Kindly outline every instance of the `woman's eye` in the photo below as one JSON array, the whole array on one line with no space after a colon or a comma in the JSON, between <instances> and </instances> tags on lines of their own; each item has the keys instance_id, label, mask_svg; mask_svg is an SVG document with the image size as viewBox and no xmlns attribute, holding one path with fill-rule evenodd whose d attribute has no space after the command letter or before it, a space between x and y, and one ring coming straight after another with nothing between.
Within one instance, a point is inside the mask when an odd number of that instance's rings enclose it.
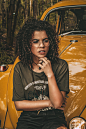
<instances>
[{"instance_id":1,"label":"woman's eye","mask_svg":"<svg viewBox=\"0 0 86 129\"><path fill-rule=\"evenodd\" d=\"M33 43L38 43L40 41L38 40L34 40Z\"/></svg>"},{"instance_id":2,"label":"woman's eye","mask_svg":"<svg viewBox=\"0 0 86 129\"><path fill-rule=\"evenodd\" d=\"M50 40L44 40L44 42L48 42Z\"/></svg>"}]
</instances>

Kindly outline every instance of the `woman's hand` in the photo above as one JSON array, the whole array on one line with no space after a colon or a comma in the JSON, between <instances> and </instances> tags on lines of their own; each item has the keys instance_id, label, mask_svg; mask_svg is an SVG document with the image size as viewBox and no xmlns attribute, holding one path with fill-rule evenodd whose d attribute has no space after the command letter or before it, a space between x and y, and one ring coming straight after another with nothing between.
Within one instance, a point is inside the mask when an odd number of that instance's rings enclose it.
<instances>
[{"instance_id":1,"label":"woman's hand","mask_svg":"<svg viewBox=\"0 0 86 129\"><path fill-rule=\"evenodd\" d=\"M55 78L54 74L52 70L51 62L45 57L44 58L40 58L39 63L37 64L40 68L41 66L41 68L44 72L48 79L49 94L49 96L51 103L55 109L61 108L62 105L64 101L63 93L65 96L65 92L60 93L62 92L60 91Z\"/></svg>"},{"instance_id":2,"label":"woman's hand","mask_svg":"<svg viewBox=\"0 0 86 129\"><path fill-rule=\"evenodd\" d=\"M54 75L52 70L51 63L45 56L44 58L40 58L39 63L40 64L36 64L40 67L41 67L41 68L44 72L47 77L50 77Z\"/></svg>"}]
</instances>

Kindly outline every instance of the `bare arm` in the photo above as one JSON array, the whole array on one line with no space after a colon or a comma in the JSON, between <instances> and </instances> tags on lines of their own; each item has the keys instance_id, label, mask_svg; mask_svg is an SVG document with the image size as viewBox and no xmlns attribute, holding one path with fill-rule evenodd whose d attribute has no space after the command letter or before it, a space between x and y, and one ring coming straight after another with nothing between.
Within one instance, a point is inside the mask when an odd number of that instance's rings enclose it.
<instances>
[{"instance_id":1,"label":"bare arm","mask_svg":"<svg viewBox=\"0 0 86 129\"><path fill-rule=\"evenodd\" d=\"M61 92L58 87L56 81L53 71L52 72L51 62L49 60L48 61L46 57L42 58L39 59L43 60L43 64L38 64L43 70L48 79L49 93L50 100L54 107L55 108L57 109L61 107L64 101L65 96L66 92L63 91Z\"/></svg>"},{"instance_id":2,"label":"bare arm","mask_svg":"<svg viewBox=\"0 0 86 129\"><path fill-rule=\"evenodd\" d=\"M67 103L66 99L65 95L66 97L66 92L65 91L61 91L63 98L64 99L62 104L61 107L60 107L57 109L65 110L66 104Z\"/></svg>"},{"instance_id":3,"label":"bare arm","mask_svg":"<svg viewBox=\"0 0 86 129\"><path fill-rule=\"evenodd\" d=\"M42 109L48 107L52 107L53 106L50 101L51 100L45 100L31 101L27 100L23 100L21 101L17 101L13 102L15 103L16 110L30 111L33 111Z\"/></svg>"},{"instance_id":4,"label":"bare arm","mask_svg":"<svg viewBox=\"0 0 86 129\"><path fill-rule=\"evenodd\" d=\"M33 111L42 109L48 107L53 107L53 106L50 100L45 100L31 101L27 100L23 100L21 101L14 101L14 102L16 109L16 110L20 111L18 110L23 111L21 110L26 111ZM57 108L63 110L64 110L65 106L64 102L62 106L63 107ZM65 100L65 94L67 94L63 91L61 91L62 94Z\"/></svg>"},{"instance_id":5,"label":"bare arm","mask_svg":"<svg viewBox=\"0 0 86 129\"><path fill-rule=\"evenodd\" d=\"M66 92L63 91L61 92L58 87L56 82L54 74L50 77L48 77L48 81L49 91L49 95L51 102L57 110L59 108L61 107L63 102L64 102L64 97L65 99Z\"/></svg>"}]
</instances>

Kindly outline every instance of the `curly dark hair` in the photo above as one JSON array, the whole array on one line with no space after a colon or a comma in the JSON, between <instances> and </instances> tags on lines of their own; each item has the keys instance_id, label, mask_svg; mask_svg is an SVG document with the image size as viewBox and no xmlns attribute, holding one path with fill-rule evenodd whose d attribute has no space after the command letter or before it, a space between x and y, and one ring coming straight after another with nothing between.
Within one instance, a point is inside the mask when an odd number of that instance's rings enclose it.
<instances>
[{"instance_id":1,"label":"curly dark hair","mask_svg":"<svg viewBox=\"0 0 86 129\"><path fill-rule=\"evenodd\" d=\"M58 49L59 51L58 43L58 39L55 31L52 26L52 24L51 26L48 22L39 20L39 21L35 19L31 19L27 20L22 28L22 30L21 28L16 38L16 55L20 57L19 58L24 65L28 65L28 64L32 66L33 61L32 57L31 48L31 42L30 42L32 38L32 35L36 30L39 31L45 30L49 40L50 46L49 45L49 50L46 57L52 62L56 60L57 57L58 59Z\"/></svg>"}]
</instances>

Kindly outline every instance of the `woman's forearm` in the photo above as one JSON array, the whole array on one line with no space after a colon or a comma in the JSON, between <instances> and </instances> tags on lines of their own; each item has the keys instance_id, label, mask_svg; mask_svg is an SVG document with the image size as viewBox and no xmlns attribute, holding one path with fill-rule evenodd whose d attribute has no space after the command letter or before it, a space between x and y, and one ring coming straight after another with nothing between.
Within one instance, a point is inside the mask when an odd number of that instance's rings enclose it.
<instances>
[{"instance_id":1,"label":"woman's forearm","mask_svg":"<svg viewBox=\"0 0 86 129\"><path fill-rule=\"evenodd\" d=\"M41 67L41 68L44 72L48 79L49 94L50 100L54 107L57 109L60 107L61 107L61 106L63 102L64 98L62 94L57 85L56 81L52 68L50 60L48 60L45 56L44 58L40 58L40 60L44 61L43 62L41 65L39 61L39 63L38 66Z\"/></svg>"},{"instance_id":2,"label":"woman's forearm","mask_svg":"<svg viewBox=\"0 0 86 129\"><path fill-rule=\"evenodd\" d=\"M42 109L48 107L52 107L52 105L50 101L51 100L45 100L31 101L27 100L23 100L21 101L16 101L14 102L15 104L16 109L18 110L29 111L33 111Z\"/></svg>"},{"instance_id":3,"label":"woman's forearm","mask_svg":"<svg viewBox=\"0 0 86 129\"><path fill-rule=\"evenodd\" d=\"M60 107L61 107L62 103L63 103L64 97L58 87L56 82L54 74L52 74L52 75L48 77L49 93L50 100L54 107L57 109Z\"/></svg>"}]
</instances>

